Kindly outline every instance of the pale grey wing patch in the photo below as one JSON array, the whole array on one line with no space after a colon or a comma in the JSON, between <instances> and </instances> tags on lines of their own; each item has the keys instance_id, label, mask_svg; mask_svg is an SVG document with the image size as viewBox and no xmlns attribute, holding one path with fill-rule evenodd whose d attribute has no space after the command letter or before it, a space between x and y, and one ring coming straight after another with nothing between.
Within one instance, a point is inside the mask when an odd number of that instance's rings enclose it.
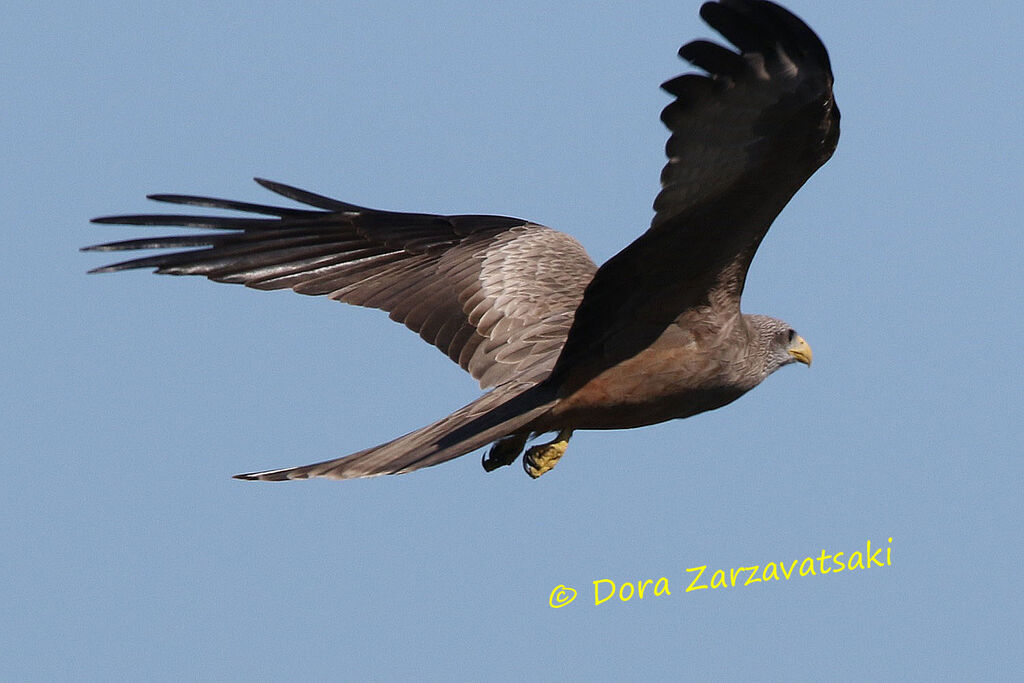
<instances>
[{"instance_id":1,"label":"pale grey wing patch","mask_svg":"<svg viewBox=\"0 0 1024 683\"><path fill-rule=\"evenodd\" d=\"M479 381L482 388L497 386L532 368L551 369L571 325L573 313L596 267L579 244L569 236L536 224L524 224L499 233L475 235L444 251L412 257L378 272L363 272L363 278L328 293L331 298L353 304L381 308L447 354ZM547 265L551 260L559 265L555 269Z\"/></svg>"},{"instance_id":2,"label":"pale grey wing patch","mask_svg":"<svg viewBox=\"0 0 1024 683\"><path fill-rule=\"evenodd\" d=\"M214 280L268 290L289 288L306 295L321 295L350 304L381 309L431 343L471 373L485 389L515 379L522 373L542 373L552 366L571 325L573 313L596 267L580 245L568 235L516 218L475 215L444 216L380 211L348 204L272 182L260 181L268 189L323 210L292 209L186 195L153 195L158 201L263 214L226 217L175 215L139 215L103 217L94 222L136 225L164 225L207 228L208 234L119 241L90 247L86 250L188 249L138 258L97 269L99 273L152 266L158 273L202 275Z\"/></svg>"},{"instance_id":3,"label":"pale grey wing patch","mask_svg":"<svg viewBox=\"0 0 1024 683\"><path fill-rule=\"evenodd\" d=\"M465 308L468 318L486 340L477 346L465 367L479 380L482 387L495 386L528 373L549 371L555 362L572 324L573 316L597 267L579 243L570 236L536 225L527 225L504 232L476 256L482 260L478 288L466 301Z\"/></svg>"}]
</instances>

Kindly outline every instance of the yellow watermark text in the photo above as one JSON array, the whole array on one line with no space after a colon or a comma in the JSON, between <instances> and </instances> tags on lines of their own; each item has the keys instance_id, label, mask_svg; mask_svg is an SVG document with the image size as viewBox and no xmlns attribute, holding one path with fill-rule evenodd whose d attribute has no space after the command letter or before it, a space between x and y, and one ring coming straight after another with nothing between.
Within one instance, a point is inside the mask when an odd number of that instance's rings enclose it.
<instances>
[{"instance_id":1,"label":"yellow watermark text","mask_svg":"<svg viewBox=\"0 0 1024 683\"><path fill-rule=\"evenodd\" d=\"M872 541L868 540L864 551L828 553L823 548L819 554L786 561L770 561L765 565L758 564L709 570L708 564L686 568L682 574L672 578L672 589L668 575L654 578L620 581L604 578L592 581L594 606L615 602L624 603L671 596L674 589L677 595L696 591L743 587L775 581L788 581L792 578L814 576L869 569L875 567L884 568L892 565L892 537L888 537L888 545L872 547ZM549 607L557 609L573 603L577 597L577 589L559 583L549 594Z\"/></svg>"}]
</instances>

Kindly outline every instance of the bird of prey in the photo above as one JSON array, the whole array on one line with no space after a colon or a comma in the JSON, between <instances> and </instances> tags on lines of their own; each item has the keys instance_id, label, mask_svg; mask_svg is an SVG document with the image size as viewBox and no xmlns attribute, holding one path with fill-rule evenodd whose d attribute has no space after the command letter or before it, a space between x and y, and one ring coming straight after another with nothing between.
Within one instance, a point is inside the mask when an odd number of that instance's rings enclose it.
<instances>
[{"instance_id":1,"label":"bird of prey","mask_svg":"<svg viewBox=\"0 0 1024 683\"><path fill-rule=\"evenodd\" d=\"M786 323L773 317L740 313L740 298L751 259L774 219L804 182L833 154L839 135L839 112L832 94L833 77L826 49L811 28L785 9L765 0L720 0L703 4L699 15L736 48L700 39L683 45L678 54L703 72L682 75L661 86L675 99L660 114L670 133L652 225L637 239L598 269L575 238L525 219L487 215L433 215L373 210L259 178L259 185L307 207L288 208L196 196L160 194L149 198L166 203L243 212L240 216L126 215L93 219L96 223L203 228L207 233L126 240L85 248L92 251L173 249L96 269L96 273L153 267L158 274L195 275L265 290L285 289L386 311L470 372L489 393L432 424L372 448L317 464L236 475L249 480L342 479L408 472L435 465L492 444L482 463L487 471L513 463L532 437L555 432L553 441L526 449L522 463L534 479L552 468L565 451L573 430L631 429L712 410L732 402L785 364L812 362L810 346Z\"/></svg>"}]
</instances>

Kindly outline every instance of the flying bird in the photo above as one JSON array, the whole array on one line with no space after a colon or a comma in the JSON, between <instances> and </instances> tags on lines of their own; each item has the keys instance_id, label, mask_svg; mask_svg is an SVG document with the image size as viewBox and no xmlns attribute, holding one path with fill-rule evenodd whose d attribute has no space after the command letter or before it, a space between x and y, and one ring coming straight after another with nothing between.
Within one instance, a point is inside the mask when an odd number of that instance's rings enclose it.
<instances>
[{"instance_id":1,"label":"flying bird","mask_svg":"<svg viewBox=\"0 0 1024 683\"><path fill-rule=\"evenodd\" d=\"M492 444L482 461L486 471L514 463L532 437L554 432L554 440L525 449L524 469L535 479L557 464L575 430L635 428L709 411L734 401L781 367L796 362L811 364L811 348L787 323L772 317L740 313L740 298L751 259L774 219L805 181L833 154L839 135L839 112L832 93L833 77L826 48L810 28L786 9L766 0L720 0L703 4L699 15L736 49L701 39L683 45L678 54L703 72L682 74L661 86L675 99L660 114L670 133L652 225L635 241L598 268L574 237L527 220L502 216L399 213L366 208L263 179L258 184L306 207L290 208L188 195L158 194L148 198L165 203L237 211L245 216L127 215L96 218L95 223L202 228L206 233L118 241L84 248L89 251L172 249L92 270L96 273L153 267L158 274L194 275L264 290L285 289L385 311L457 362L490 392L439 421L372 448L316 464L235 475L248 480L337 479L404 473L441 463Z\"/></svg>"}]
</instances>

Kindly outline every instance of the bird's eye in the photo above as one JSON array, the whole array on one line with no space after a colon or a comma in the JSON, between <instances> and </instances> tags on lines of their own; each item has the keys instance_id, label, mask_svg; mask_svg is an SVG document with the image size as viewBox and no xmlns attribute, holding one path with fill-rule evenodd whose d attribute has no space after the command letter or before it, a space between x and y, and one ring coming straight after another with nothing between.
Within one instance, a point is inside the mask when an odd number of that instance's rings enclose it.
<instances>
[{"instance_id":1,"label":"bird's eye","mask_svg":"<svg viewBox=\"0 0 1024 683\"><path fill-rule=\"evenodd\" d=\"M788 341L791 342L795 339L796 335L796 334L795 330L789 328L788 333Z\"/></svg>"}]
</instances>

